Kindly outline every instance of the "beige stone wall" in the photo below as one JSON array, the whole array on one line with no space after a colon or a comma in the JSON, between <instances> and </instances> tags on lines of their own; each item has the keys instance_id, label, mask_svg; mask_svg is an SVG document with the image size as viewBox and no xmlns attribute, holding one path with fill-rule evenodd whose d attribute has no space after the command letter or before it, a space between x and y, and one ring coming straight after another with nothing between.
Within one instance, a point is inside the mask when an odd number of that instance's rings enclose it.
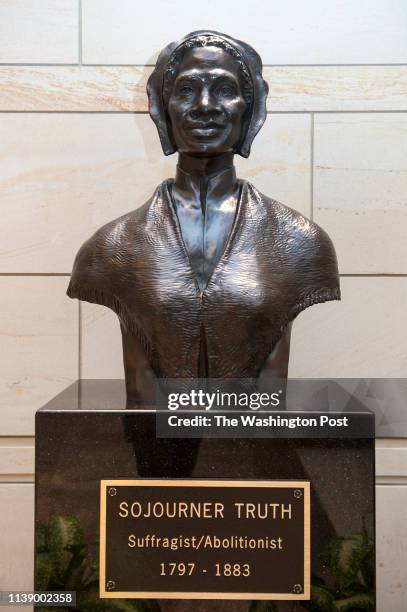
<instances>
[{"instance_id":1,"label":"beige stone wall","mask_svg":"<svg viewBox=\"0 0 407 612\"><path fill-rule=\"evenodd\" d=\"M154 0L141 4L131 0L0 0L0 480L0 588L29 588L31 583L34 411L77 377L123 377L120 340L116 318L106 309L69 300L64 294L74 255L81 244L99 225L143 203L158 182L173 173L175 159L162 157L155 129L146 112L145 84L160 47L194 28L210 27L247 40L262 54L270 89L268 121L254 143L251 159L238 161L238 170L261 190L313 218L329 232L336 245L342 279L343 302L315 306L300 315L293 328L291 376L407 376L407 246L407 6L404 0L276 1L207 0L199 4L181 0ZM407 604L407 530L403 518L407 511L407 443L401 440L378 443L378 571L380 612L404 612Z\"/></svg>"}]
</instances>

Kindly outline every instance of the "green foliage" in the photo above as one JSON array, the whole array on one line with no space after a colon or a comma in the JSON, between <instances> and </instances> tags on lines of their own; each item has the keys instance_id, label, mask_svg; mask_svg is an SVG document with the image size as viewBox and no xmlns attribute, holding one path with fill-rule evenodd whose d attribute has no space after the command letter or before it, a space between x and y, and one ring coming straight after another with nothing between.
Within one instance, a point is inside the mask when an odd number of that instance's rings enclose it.
<instances>
[{"instance_id":1,"label":"green foliage","mask_svg":"<svg viewBox=\"0 0 407 612\"><path fill-rule=\"evenodd\" d=\"M367 538L365 534L358 534L345 538L339 538L333 541L329 548L326 559L332 575L339 591L346 591L355 580L358 572L362 572L370 556L373 558L373 543Z\"/></svg>"},{"instance_id":2,"label":"green foliage","mask_svg":"<svg viewBox=\"0 0 407 612\"><path fill-rule=\"evenodd\" d=\"M324 586L316 586L312 585L311 590L310 610L313 612L335 612L334 603L334 596L329 589Z\"/></svg>"},{"instance_id":3,"label":"green foliage","mask_svg":"<svg viewBox=\"0 0 407 612\"><path fill-rule=\"evenodd\" d=\"M375 584L375 551L373 541L368 539L366 535L367 542L366 543L366 555L361 564L360 571L363 581L365 585L369 590L373 591Z\"/></svg>"},{"instance_id":4,"label":"green foliage","mask_svg":"<svg viewBox=\"0 0 407 612\"><path fill-rule=\"evenodd\" d=\"M54 571L54 563L51 555L45 552L37 552L36 563L36 586L37 590L46 590L52 579Z\"/></svg>"},{"instance_id":5,"label":"green foliage","mask_svg":"<svg viewBox=\"0 0 407 612\"><path fill-rule=\"evenodd\" d=\"M64 549L68 550L72 550L76 547L83 547L84 543L84 532L77 518L73 516L52 516L45 528L45 544L48 550L55 551Z\"/></svg>"},{"instance_id":6,"label":"green foliage","mask_svg":"<svg viewBox=\"0 0 407 612\"><path fill-rule=\"evenodd\" d=\"M311 596L310 601L296 604L309 612L370 612L375 609L374 586L374 545L365 530L360 534L355 534L345 538L336 538L329 544L327 553L323 555L323 559L329 571L329 579L325 582L321 577L312 576ZM280 608L277 603L267 602L253 602L248 612L278 612Z\"/></svg>"},{"instance_id":7,"label":"green foliage","mask_svg":"<svg viewBox=\"0 0 407 612\"><path fill-rule=\"evenodd\" d=\"M331 578L329 582L330 586L325 585L321 579L312 579L311 600L304 606L311 612L361 612L374 610L375 601L373 592L374 582L374 544L365 531L360 534L355 534L345 538L336 538L330 544L326 553L323 558L329 570Z\"/></svg>"},{"instance_id":8,"label":"green foliage","mask_svg":"<svg viewBox=\"0 0 407 612\"><path fill-rule=\"evenodd\" d=\"M75 516L52 516L47 524L40 527L37 532L36 554L36 589L46 591L76 591L77 599L75 607L45 607L35 608L40 612L61 612L65 610L73 610L77 612L160 612L160 608L156 601L141 600L99 599L98 561L89 555L84 533L79 521Z\"/></svg>"},{"instance_id":9,"label":"green foliage","mask_svg":"<svg viewBox=\"0 0 407 612\"><path fill-rule=\"evenodd\" d=\"M352 612L373 611L375 608L375 602L373 594L367 593L361 593L346 598L335 601L335 612Z\"/></svg>"},{"instance_id":10,"label":"green foliage","mask_svg":"<svg viewBox=\"0 0 407 612\"><path fill-rule=\"evenodd\" d=\"M53 516L46 525L40 527L37 532L36 583L36 590L68 590L77 592L77 602L75 608L36 608L41 612L61 612L68 609L77 612L161 612L157 602L153 600L139 600L99 599L98 561L90 557L83 530L77 518L73 516ZM374 583L374 547L372 541L365 532L344 538L337 538L331 542L325 555L324 560L329 570L331 578L328 585L319 577L312 577L311 600L300 604L310 612L370 612L374 610L375 602L373 591ZM279 612L278 604L270 601L253 601L248 612Z\"/></svg>"}]
</instances>

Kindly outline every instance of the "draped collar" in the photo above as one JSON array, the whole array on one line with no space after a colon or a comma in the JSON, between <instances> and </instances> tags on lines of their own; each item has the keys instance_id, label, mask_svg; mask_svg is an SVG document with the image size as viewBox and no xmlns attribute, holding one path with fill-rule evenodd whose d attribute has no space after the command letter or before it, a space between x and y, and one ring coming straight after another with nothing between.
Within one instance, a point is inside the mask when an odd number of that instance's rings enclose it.
<instances>
[{"instance_id":1,"label":"draped collar","mask_svg":"<svg viewBox=\"0 0 407 612\"><path fill-rule=\"evenodd\" d=\"M175 179L172 184L181 192L184 199L191 207L200 201L204 190L206 199L211 202L227 199L235 191L237 179L236 178L236 171L233 165L212 174L207 175L189 172L177 165Z\"/></svg>"},{"instance_id":2,"label":"draped collar","mask_svg":"<svg viewBox=\"0 0 407 612\"><path fill-rule=\"evenodd\" d=\"M204 291L216 269L221 262L235 233L235 227L238 222L242 198L242 183L236 180L236 174L234 166L215 174L203 177L193 176L178 167L175 181L167 180L163 184L166 194L166 200L173 226L180 248L185 255L186 260L193 273L200 292ZM217 223L218 229L223 227L224 235L220 231L217 237L218 242L215 246L217 250L213 255L213 261L207 262L206 243L207 239L206 230L208 220ZM202 243L197 247L197 240L190 240L188 234L188 216L192 213L188 208L196 209L193 213L200 219L201 225L198 229ZM183 201L180 205L174 195L174 186L176 182L182 193ZM220 212L221 206L230 207L230 212ZM233 203L234 191L237 194Z\"/></svg>"}]
</instances>

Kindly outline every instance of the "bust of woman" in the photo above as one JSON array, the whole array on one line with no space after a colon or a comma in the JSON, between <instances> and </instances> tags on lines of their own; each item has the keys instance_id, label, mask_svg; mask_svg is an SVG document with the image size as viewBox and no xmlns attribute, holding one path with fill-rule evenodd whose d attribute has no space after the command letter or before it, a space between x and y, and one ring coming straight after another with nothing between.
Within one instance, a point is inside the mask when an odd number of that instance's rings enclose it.
<instances>
[{"instance_id":1,"label":"bust of woman","mask_svg":"<svg viewBox=\"0 0 407 612\"><path fill-rule=\"evenodd\" d=\"M316 303L340 299L337 263L334 248L327 234L317 225L290 208L262 194L246 180L237 180L233 162L234 154L249 157L251 144L266 119L267 83L263 80L261 59L249 45L214 31L197 31L166 47L161 53L147 86L150 114L157 127L165 155L179 152L175 179L164 180L144 205L102 227L82 246L76 258L68 292L68 296L104 305L114 310L120 320L128 396L137 396L147 377L166 378L211 378L258 379L265 371L280 377L287 375L291 323L302 310Z\"/></svg>"}]
</instances>

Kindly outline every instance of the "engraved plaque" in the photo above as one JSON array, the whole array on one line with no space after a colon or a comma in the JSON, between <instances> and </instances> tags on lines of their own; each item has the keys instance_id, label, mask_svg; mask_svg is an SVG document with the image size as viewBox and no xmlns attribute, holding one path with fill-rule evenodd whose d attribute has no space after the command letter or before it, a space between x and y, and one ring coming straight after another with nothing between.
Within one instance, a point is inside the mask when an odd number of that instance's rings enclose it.
<instances>
[{"instance_id":1,"label":"engraved plaque","mask_svg":"<svg viewBox=\"0 0 407 612\"><path fill-rule=\"evenodd\" d=\"M100 597L105 598L138 598L308 600L310 596L310 483L306 481L169 480L101 480L100 545Z\"/></svg>"}]
</instances>

